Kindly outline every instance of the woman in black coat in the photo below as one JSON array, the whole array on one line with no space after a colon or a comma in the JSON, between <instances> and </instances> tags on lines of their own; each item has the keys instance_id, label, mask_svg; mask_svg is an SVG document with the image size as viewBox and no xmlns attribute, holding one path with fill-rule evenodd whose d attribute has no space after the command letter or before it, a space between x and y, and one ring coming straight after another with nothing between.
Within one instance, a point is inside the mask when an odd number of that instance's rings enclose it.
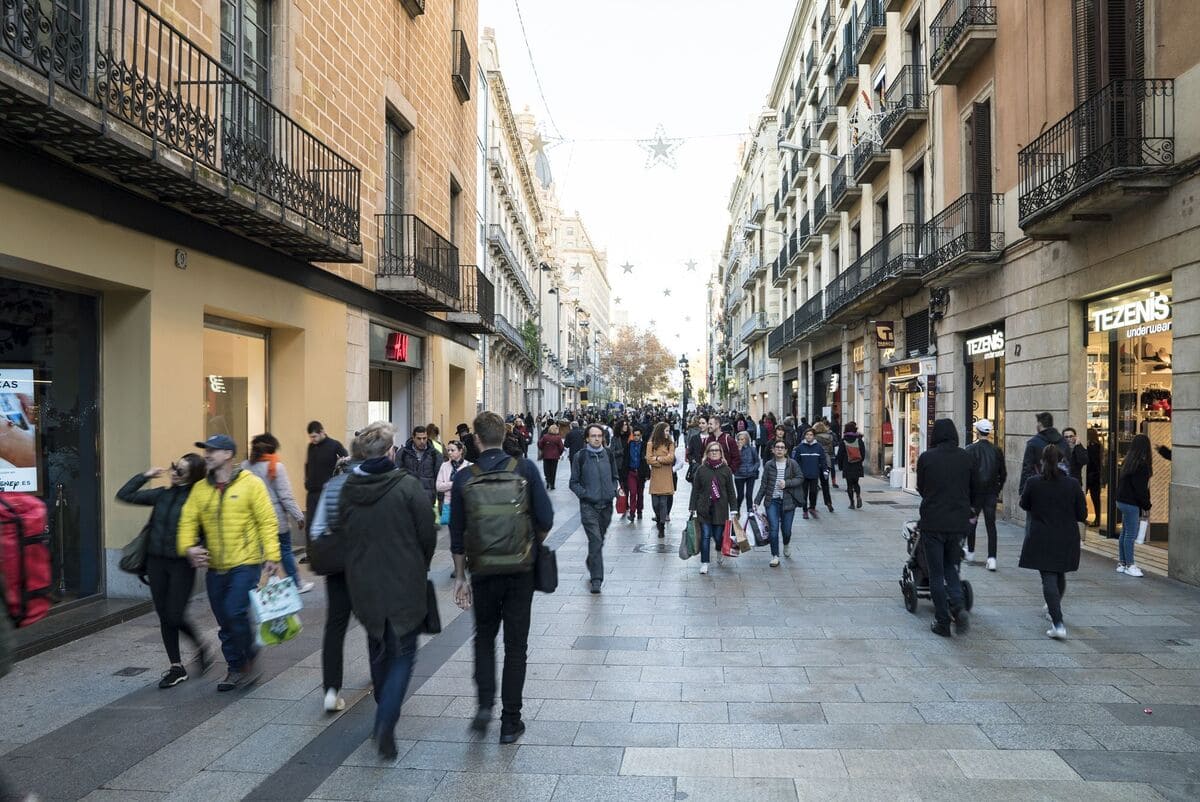
<instances>
[{"instance_id":1,"label":"woman in black coat","mask_svg":"<svg viewBox=\"0 0 1200 802\"><path fill-rule=\"evenodd\" d=\"M1066 573L1078 570L1080 558L1080 534L1078 524L1086 520L1087 510L1083 491L1079 483L1058 469L1063 456L1059 448L1051 443L1043 449L1041 471L1029 479L1019 501L1020 507L1028 512L1029 524L1019 561L1021 567L1040 571L1046 604L1045 611L1052 625L1046 634L1054 639L1065 639L1066 635L1060 603L1066 588Z\"/></svg>"},{"instance_id":2,"label":"woman in black coat","mask_svg":"<svg viewBox=\"0 0 1200 802\"><path fill-rule=\"evenodd\" d=\"M689 511L697 517L697 524L700 528L701 560L701 574L708 574L710 550L710 538L715 541L720 549L725 524L730 520L731 512L736 510L736 490L731 469L724 459L722 446L715 440L708 444L704 457L696 469L692 484ZM718 565L723 561L718 556Z\"/></svg>"},{"instance_id":3,"label":"woman in black coat","mask_svg":"<svg viewBox=\"0 0 1200 802\"><path fill-rule=\"evenodd\" d=\"M170 688L186 680L189 674L183 665L180 652L180 633L184 635L195 645L202 674L209 665L207 653L197 631L185 618L185 610L193 591L196 572L187 559L179 556L177 550L177 533L180 513L193 485L206 477L206 468L203 458L193 452L183 456L166 471L161 468L154 468L134 476L117 492L117 499L127 503L152 507L147 545L146 570L155 610L159 618L161 637L171 665L158 684L160 688ZM168 473L171 484L165 488L141 489L148 481Z\"/></svg>"}]
</instances>

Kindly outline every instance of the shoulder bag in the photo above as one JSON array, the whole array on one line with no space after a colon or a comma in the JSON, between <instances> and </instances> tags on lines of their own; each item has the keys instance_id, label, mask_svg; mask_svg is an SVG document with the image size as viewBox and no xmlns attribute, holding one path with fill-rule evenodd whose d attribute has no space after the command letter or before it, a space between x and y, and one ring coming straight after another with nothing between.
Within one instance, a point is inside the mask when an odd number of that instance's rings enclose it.
<instances>
[{"instance_id":1,"label":"shoulder bag","mask_svg":"<svg viewBox=\"0 0 1200 802\"><path fill-rule=\"evenodd\" d=\"M539 542L535 544L536 553L534 563L534 590L546 593L554 593L558 583L558 574L556 552L548 547L543 543Z\"/></svg>"}]
</instances>

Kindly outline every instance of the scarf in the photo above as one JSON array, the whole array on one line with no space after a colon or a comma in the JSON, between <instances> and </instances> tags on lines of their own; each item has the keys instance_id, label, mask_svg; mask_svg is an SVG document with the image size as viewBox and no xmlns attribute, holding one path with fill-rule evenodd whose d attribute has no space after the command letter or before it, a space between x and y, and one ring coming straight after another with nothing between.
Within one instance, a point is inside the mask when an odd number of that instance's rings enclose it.
<instances>
[{"instance_id":1,"label":"scarf","mask_svg":"<svg viewBox=\"0 0 1200 802\"><path fill-rule=\"evenodd\" d=\"M358 467L361 472L367 474L380 474L395 470L397 466L391 459L385 456L369 459L361 463Z\"/></svg>"},{"instance_id":2,"label":"scarf","mask_svg":"<svg viewBox=\"0 0 1200 802\"><path fill-rule=\"evenodd\" d=\"M587 451L593 454L598 455L604 452L604 447L593 447L590 443L586 443L585 447Z\"/></svg>"},{"instance_id":3,"label":"scarf","mask_svg":"<svg viewBox=\"0 0 1200 802\"><path fill-rule=\"evenodd\" d=\"M715 471L722 465L721 460L716 460L706 459L705 464L709 466L714 472L710 481L710 500L715 502L720 499L720 490Z\"/></svg>"},{"instance_id":4,"label":"scarf","mask_svg":"<svg viewBox=\"0 0 1200 802\"><path fill-rule=\"evenodd\" d=\"M276 478L279 461L278 455L273 453L271 454L266 454L258 458L257 462L268 462L267 474L270 481L274 481Z\"/></svg>"},{"instance_id":5,"label":"scarf","mask_svg":"<svg viewBox=\"0 0 1200 802\"><path fill-rule=\"evenodd\" d=\"M463 463L463 460L456 461L450 460L450 481L453 482L455 477L457 473L460 469Z\"/></svg>"}]
</instances>

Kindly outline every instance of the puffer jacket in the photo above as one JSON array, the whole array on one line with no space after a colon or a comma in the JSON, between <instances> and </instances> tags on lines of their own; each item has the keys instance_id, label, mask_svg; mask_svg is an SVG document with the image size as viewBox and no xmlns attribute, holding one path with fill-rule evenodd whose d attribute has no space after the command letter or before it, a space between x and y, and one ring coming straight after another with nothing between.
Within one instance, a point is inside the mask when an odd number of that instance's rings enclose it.
<instances>
[{"instance_id":1,"label":"puffer jacket","mask_svg":"<svg viewBox=\"0 0 1200 802\"><path fill-rule=\"evenodd\" d=\"M152 507L150 522L151 526L147 551L149 555L162 558L178 558L177 548L178 528L182 509L192 488L175 486L145 490L139 489L150 480L140 473L132 477L116 494L118 500L132 504Z\"/></svg>"},{"instance_id":2,"label":"puffer jacket","mask_svg":"<svg viewBox=\"0 0 1200 802\"><path fill-rule=\"evenodd\" d=\"M304 513L294 497L286 469L281 462L276 462L276 475L273 481L269 476L269 461L262 461L251 463L247 461L242 464L242 469L252 473L262 480L266 487L276 514L279 531L286 532L290 529L288 515L302 527L304 523Z\"/></svg>"},{"instance_id":3,"label":"puffer jacket","mask_svg":"<svg viewBox=\"0 0 1200 802\"><path fill-rule=\"evenodd\" d=\"M441 466L442 456L434 447L428 445L423 452L418 452L411 438L403 448L397 461L398 466L419 480L432 502L435 497L436 478Z\"/></svg>"},{"instance_id":4,"label":"puffer jacket","mask_svg":"<svg viewBox=\"0 0 1200 802\"><path fill-rule=\"evenodd\" d=\"M358 463L354 463L349 466L347 472L337 473L333 475L323 488L319 498L318 503L308 527L308 536L311 541L323 537L330 529L338 514L340 493L349 475L349 470L353 470Z\"/></svg>"},{"instance_id":5,"label":"puffer jacket","mask_svg":"<svg viewBox=\"0 0 1200 802\"><path fill-rule=\"evenodd\" d=\"M280 558L278 522L266 487L258 477L239 468L233 471L229 482L223 490L217 488L211 476L193 486L180 514L177 544L177 555L185 556L188 548L199 544L201 527L203 529L204 545L209 553L209 566L211 570L223 571L243 565L258 565L265 561L278 562Z\"/></svg>"},{"instance_id":6,"label":"puffer jacket","mask_svg":"<svg viewBox=\"0 0 1200 802\"><path fill-rule=\"evenodd\" d=\"M786 461L784 477L784 487L781 497L784 512L806 506L801 493L804 480L798 464L789 457ZM762 480L756 495L755 504L760 506L773 500L778 474L777 462L773 457L763 464Z\"/></svg>"},{"instance_id":7,"label":"puffer jacket","mask_svg":"<svg viewBox=\"0 0 1200 802\"><path fill-rule=\"evenodd\" d=\"M751 443L741 447L739 451L740 461L737 469L734 474L736 478L753 478L758 476L762 461L755 446Z\"/></svg>"}]
</instances>

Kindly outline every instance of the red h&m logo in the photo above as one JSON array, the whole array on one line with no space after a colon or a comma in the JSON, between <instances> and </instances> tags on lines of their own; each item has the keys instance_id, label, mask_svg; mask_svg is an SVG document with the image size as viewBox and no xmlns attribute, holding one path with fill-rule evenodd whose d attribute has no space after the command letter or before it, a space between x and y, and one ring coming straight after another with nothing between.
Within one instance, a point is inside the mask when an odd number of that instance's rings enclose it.
<instances>
[{"instance_id":1,"label":"red h&m logo","mask_svg":"<svg viewBox=\"0 0 1200 802\"><path fill-rule=\"evenodd\" d=\"M408 358L409 344L409 335L398 332L392 332L388 334L385 355L389 361L406 362Z\"/></svg>"}]
</instances>

